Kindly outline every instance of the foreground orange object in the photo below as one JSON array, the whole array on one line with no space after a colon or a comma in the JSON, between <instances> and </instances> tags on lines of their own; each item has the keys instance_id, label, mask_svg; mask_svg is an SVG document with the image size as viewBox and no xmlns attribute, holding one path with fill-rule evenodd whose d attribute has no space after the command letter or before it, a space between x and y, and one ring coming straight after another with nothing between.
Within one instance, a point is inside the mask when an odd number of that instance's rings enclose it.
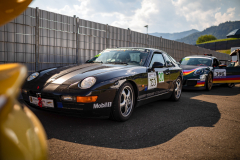
<instances>
[{"instance_id":1,"label":"foreground orange object","mask_svg":"<svg viewBox=\"0 0 240 160\"><path fill-rule=\"evenodd\" d=\"M19 94L19 90L27 75L27 69L23 64L4 64L0 65L0 159L3 160L19 159L30 160L42 160L47 159L47 146L46 135L42 125L35 115L30 111L27 107L20 105L16 98ZM0 3L0 26L3 25L16 17L24 11L28 6L32 0L1 0Z\"/></svg>"},{"instance_id":2,"label":"foreground orange object","mask_svg":"<svg viewBox=\"0 0 240 160\"><path fill-rule=\"evenodd\" d=\"M0 3L0 13L1 17L0 22L0 26L3 25L16 17L22 13L28 6L32 1L33 0L1 0Z\"/></svg>"},{"instance_id":3,"label":"foreground orange object","mask_svg":"<svg viewBox=\"0 0 240 160\"><path fill-rule=\"evenodd\" d=\"M19 159L34 159L38 160L47 159L47 146L46 135L44 130L40 122L37 118L28 108L24 106L22 107L16 99L18 95L20 86L21 86L27 74L27 70L25 66L20 64L5 64L0 66L0 121L0 160Z\"/></svg>"}]
</instances>

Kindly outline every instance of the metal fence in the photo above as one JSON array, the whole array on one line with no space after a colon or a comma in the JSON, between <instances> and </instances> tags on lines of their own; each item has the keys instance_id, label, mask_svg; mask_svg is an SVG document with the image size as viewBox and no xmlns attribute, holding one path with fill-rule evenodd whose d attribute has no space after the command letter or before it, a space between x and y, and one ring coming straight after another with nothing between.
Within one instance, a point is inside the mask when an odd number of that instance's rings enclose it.
<instances>
[{"instance_id":1,"label":"metal fence","mask_svg":"<svg viewBox=\"0 0 240 160\"><path fill-rule=\"evenodd\" d=\"M37 70L58 66L74 64L81 64L93 57L106 48L125 47L146 47L164 50L178 61L185 56L191 55L212 54L220 59L230 59L229 55L221 53L195 46L153 36L133 31L129 29L124 29L116 27L80 19L77 16L71 17L50 12L38 9L39 8L29 8L15 19L4 26L0 27L0 63L9 63L16 62L25 64L27 66L29 74Z\"/></svg>"}]
</instances>

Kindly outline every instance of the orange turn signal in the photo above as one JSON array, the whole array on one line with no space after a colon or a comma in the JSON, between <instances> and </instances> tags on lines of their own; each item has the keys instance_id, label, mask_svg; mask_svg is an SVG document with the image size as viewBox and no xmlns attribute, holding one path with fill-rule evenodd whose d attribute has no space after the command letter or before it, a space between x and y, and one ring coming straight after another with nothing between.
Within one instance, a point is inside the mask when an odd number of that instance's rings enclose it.
<instances>
[{"instance_id":1,"label":"orange turn signal","mask_svg":"<svg viewBox=\"0 0 240 160\"><path fill-rule=\"evenodd\" d=\"M97 100L98 96L77 96L77 102L84 103L88 103L95 102Z\"/></svg>"}]
</instances>

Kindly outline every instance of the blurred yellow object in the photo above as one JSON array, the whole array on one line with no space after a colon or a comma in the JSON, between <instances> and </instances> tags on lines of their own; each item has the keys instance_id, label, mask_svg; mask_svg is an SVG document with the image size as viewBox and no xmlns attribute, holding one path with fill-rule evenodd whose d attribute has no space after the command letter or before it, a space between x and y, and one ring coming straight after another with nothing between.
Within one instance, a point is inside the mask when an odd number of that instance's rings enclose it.
<instances>
[{"instance_id":1,"label":"blurred yellow object","mask_svg":"<svg viewBox=\"0 0 240 160\"><path fill-rule=\"evenodd\" d=\"M27 73L27 69L24 65L20 64L5 64L0 66L0 160L15 160L19 159L28 160L40 160L47 159L47 147L46 134L43 127L40 122L34 114L26 107L20 105L16 98L19 94L19 90L26 77ZM16 17L24 11L28 6L32 0L0 0L0 26L10 21Z\"/></svg>"},{"instance_id":2,"label":"blurred yellow object","mask_svg":"<svg viewBox=\"0 0 240 160\"><path fill-rule=\"evenodd\" d=\"M5 24L6 23L10 21L22 13L28 6L32 1L33 0L0 0L0 16L1 14L0 22L0 26Z\"/></svg>"},{"instance_id":3,"label":"blurred yellow object","mask_svg":"<svg viewBox=\"0 0 240 160\"><path fill-rule=\"evenodd\" d=\"M22 107L16 99L19 93L19 89L24 81L27 74L27 70L25 66L21 64L5 64L0 66L0 128L0 159L3 160L19 159L30 160L38 160L47 159L47 148L46 135L44 130L40 122L34 114L26 107Z\"/></svg>"}]
</instances>

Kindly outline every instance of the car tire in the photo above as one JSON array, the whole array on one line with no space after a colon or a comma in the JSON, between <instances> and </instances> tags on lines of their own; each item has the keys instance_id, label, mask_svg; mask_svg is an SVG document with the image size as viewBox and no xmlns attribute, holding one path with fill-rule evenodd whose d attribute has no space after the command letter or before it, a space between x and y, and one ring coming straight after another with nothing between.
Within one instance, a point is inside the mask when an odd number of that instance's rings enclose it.
<instances>
[{"instance_id":1,"label":"car tire","mask_svg":"<svg viewBox=\"0 0 240 160\"><path fill-rule=\"evenodd\" d=\"M170 99L174 101L178 101L180 99L182 91L182 81L181 77L178 77L174 83L174 89L170 98Z\"/></svg>"},{"instance_id":2,"label":"car tire","mask_svg":"<svg viewBox=\"0 0 240 160\"><path fill-rule=\"evenodd\" d=\"M229 83L226 85L230 88L232 88L236 85L233 83Z\"/></svg>"},{"instance_id":3,"label":"car tire","mask_svg":"<svg viewBox=\"0 0 240 160\"><path fill-rule=\"evenodd\" d=\"M209 91L212 89L213 83L213 78L211 73L209 73L206 80L205 85L206 83L206 90Z\"/></svg>"},{"instance_id":4,"label":"car tire","mask_svg":"<svg viewBox=\"0 0 240 160\"><path fill-rule=\"evenodd\" d=\"M110 119L118 121L127 121L131 116L132 115L135 103L135 99L134 90L132 86L129 82L125 82L119 89L116 95L112 108L110 116Z\"/></svg>"}]
</instances>

